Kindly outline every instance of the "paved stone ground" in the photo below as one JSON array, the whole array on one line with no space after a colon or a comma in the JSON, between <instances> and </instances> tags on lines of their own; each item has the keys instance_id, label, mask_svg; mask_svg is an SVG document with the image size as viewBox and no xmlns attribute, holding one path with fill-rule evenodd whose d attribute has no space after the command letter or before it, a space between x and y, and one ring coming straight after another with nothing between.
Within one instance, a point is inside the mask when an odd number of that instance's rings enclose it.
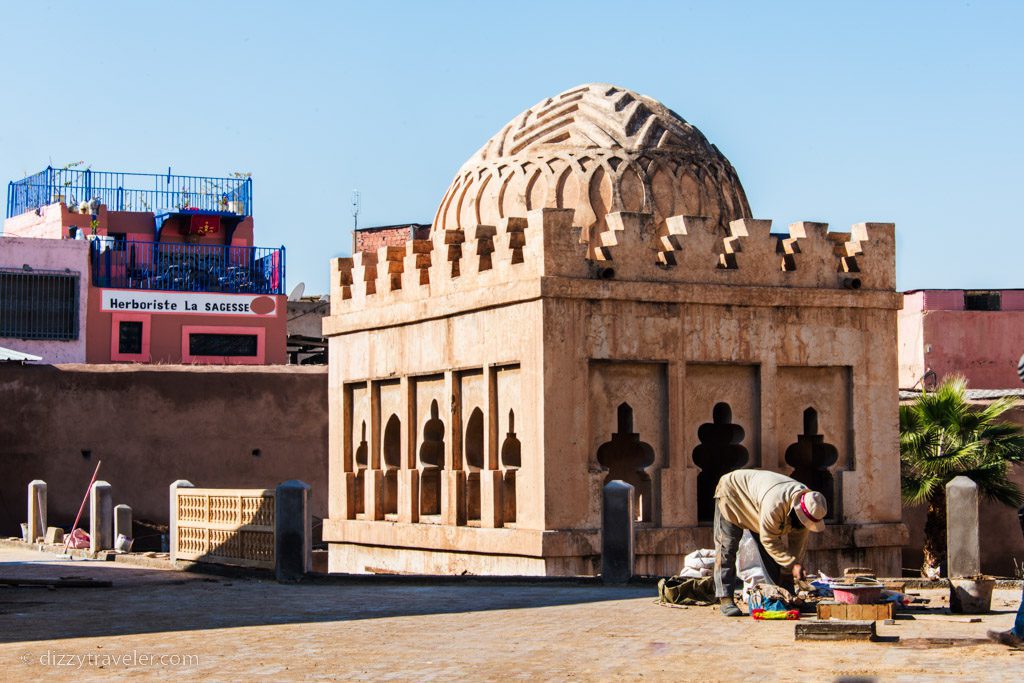
<instances>
[{"instance_id":1,"label":"paved stone ground","mask_svg":"<svg viewBox=\"0 0 1024 683\"><path fill-rule=\"evenodd\" d=\"M793 623L721 618L715 608L667 608L656 604L650 588L559 585L280 585L269 581L207 576L161 569L133 568L110 562L62 561L35 551L0 549L0 576L35 577L71 576L110 579L114 588L60 589L0 587L0 669L3 680L26 680L54 676L84 680L117 677L234 680L359 679L437 681L462 680L760 680L829 681L844 677L875 676L884 681L1020 681L1024 670L1024 653L986 642L985 629L1010 627L1020 594L1014 590L997 590L994 613L973 624L942 614L941 591L920 591L935 600L932 611L879 628L882 635L901 637L899 643L795 643ZM130 666L113 660L124 654L136 657Z\"/></svg>"}]
</instances>

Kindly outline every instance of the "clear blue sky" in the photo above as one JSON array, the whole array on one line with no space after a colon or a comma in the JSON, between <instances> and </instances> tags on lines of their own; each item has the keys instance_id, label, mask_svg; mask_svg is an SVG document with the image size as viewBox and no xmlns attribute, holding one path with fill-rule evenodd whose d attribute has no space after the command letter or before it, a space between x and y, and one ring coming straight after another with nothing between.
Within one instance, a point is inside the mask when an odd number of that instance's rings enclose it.
<instances>
[{"instance_id":1,"label":"clear blue sky","mask_svg":"<svg viewBox=\"0 0 1024 683\"><path fill-rule=\"evenodd\" d=\"M794 220L822 220L843 231L857 221L894 221L898 229L898 287L1020 287L1024 224L1016 204L1023 191L1021 118L1024 111L1024 2L687 3L683 2L274 2L40 2L5 3L1 25L0 179L16 179L47 166L85 159L94 169L220 175L239 170L254 173L256 243L287 245L289 285L305 280L308 293L326 290L328 257L350 252L352 188L362 191L361 225L429 221L454 172L482 143L522 109L571 86L590 81L613 82L659 99L700 128L733 161L757 218L773 218L776 231Z\"/></svg>"}]
</instances>

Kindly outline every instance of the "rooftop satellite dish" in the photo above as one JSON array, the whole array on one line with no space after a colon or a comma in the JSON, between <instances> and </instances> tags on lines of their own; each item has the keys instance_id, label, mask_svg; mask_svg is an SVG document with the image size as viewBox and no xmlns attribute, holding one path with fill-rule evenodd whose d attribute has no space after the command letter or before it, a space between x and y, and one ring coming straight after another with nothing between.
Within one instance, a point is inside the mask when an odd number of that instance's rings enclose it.
<instances>
[{"instance_id":1,"label":"rooftop satellite dish","mask_svg":"<svg viewBox=\"0 0 1024 683\"><path fill-rule=\"evenodd\" d=\"M330 295L328 294L324 294L320 296L319 301L324 302L329 302L330 300Z\"/></svg>"},{"instance_id":2,"label":"rooftop satellite dish","mask_svg":"<svg viewBox=\"0 0 1024 683\"><path fill-rule=\"evenodd\" d=\"M288 301L299 301L303 295L305 286L303 282L299 282L291 292L288 297Z\"/></svg>"}]
</instances>

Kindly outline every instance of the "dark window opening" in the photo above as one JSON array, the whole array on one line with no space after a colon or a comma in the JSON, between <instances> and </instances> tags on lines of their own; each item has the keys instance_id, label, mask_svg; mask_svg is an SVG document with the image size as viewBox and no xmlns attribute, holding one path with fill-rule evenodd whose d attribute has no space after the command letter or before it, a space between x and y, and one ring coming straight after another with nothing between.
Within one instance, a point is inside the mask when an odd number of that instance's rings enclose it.
<instances>
[{"instance_id":1,"label":"dark window opening","mask_svg":"<svg viewBox=\"0 0 1024 683\"><path fill-rule=\"evenodd\" d=\"M964 310L971 311L997 311L1001 310L1001 292L997 291L964 291Z\"/></svg>"},{"instance_id":2,"label":"dark window opening","mask_svg":"<svg viewBox=\"0 0 1024 683\"><path fill-rule=\"evenodd\" d=\"M140 321L121 321L118 327L118 351L122 354L141 354L143 342L143 323Z\"/></svg>"},{"instance_id":3,"label":"dark window opening","mask_svg":"<svg viewBox=\"0 0 1024 683\"><path fill-rule=\"evenodd\" d=\"M201 333L189 335L189 353L193 356L257 356L257 336L246 334L212 334Z\"/></svg>"},{"instance_id":4,"label":"dark window opening","mask_svg":"<svg viewBox=\"0 0 1024 683\"><path fill-rule=\"evenodd\" d=\"M649 444L640 440L640 434L633 431L633 411L629 403L621 403L617 410L617 432L613 433L610 440L599 447L597 453L597 461L608 470L604 485L616 480L620 480L634 487L636 521L647 522L653 520L652 481L646 470L655 462L655 452Z\"/></svg>"},{"instance_id":5,"label":"dark window opening","mask_svg":"<svg viewBox=\"0 0 1024 683\"><path fill-rule=\"evenodd\" d=\"M700 425L697 436L699 443L692 452L693 461L700 470L697 479L697 499L698 521L709 522L713 520L715 509L715 492L721 477L730 472L743 467L747 464L749 457L748 449L742 445L745 435L744 429L739 425L732 422L733 417L729 403L719 402L712 407L712 422Z\"/></svg>"},{"instance_id":6,"label":"dark window opening","mask_svg":"<svg viewBox=\"0 0 1024 683\"><path fill-rule=\"evenodd\" d=\"M817 410L809 406L803 413L804 433L797 436L797 441L786 448L784 457L787 463L794 468L789 476L806 485L812 490L823 493L828 505L828 518L834 520L839 518L836 502L835 478L830 469L837 462L839 454L835 446L825 441L825 436L819 433Z\"/></svg>"},{"instance_id":7,"label":"dark window opening","mask_svg":"<svg viewBox=\"0 0 1024 683\"><path fill-rule=\"evenodd\" d=\"M77 274L63 272L35 271L26 266L19 270L0 270L0 337L27 339L65 341L79 338L79 280Z\"/></svg>"}]
</instances>

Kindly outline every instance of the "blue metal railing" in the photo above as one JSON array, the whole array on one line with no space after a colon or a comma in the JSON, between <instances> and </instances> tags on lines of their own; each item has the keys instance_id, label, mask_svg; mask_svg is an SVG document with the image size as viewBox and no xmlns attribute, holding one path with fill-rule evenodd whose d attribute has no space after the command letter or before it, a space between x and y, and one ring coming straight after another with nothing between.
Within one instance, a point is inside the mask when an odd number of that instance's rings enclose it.
<instances>
[{"instance_id":1,"label":"blue metal railing","mask_svg":"<svg viewBox=\"0 0 1024 683\"><path fill-rule=\"evenodd\" d=\"M110 211L140 211L162 213L189 210L223 211L245 216L252 216L252 182L250 177L230 177L226 178L176 175L170 174L145 174L97 171L49 167L43 171L8 184L7 213L8 218L54 203L62 202L70 206L94 201L107 206Z\"/></svg>"},{"instance_id":2,"label":"blue metal railing","mask_svg":"<svg viewBox=\"0 0 1024 683\"><path fill-rule=\"evenodd\" d=\"M100 236L91 242L92 285L100 287L148 290L274 294L285 294L285 248L252 247L132 241Z\"/></svg>"}]
</instances>

